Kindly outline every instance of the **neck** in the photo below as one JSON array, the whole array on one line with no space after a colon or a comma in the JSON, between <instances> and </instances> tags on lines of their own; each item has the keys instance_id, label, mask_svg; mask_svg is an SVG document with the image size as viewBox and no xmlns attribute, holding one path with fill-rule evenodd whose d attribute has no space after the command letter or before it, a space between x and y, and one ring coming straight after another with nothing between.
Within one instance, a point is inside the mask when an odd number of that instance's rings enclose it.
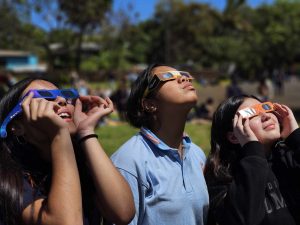
<instances>
[{"instance_id":1,"label":"neck","mask_svg":"<svg viewBox=\"0 0 300 225\"><path fill-rule=\"evenodd\" d=\"M182 138L185 126L188 111L186 112L180 112L179 110L175 111L171 110L173 111L167 112L159 113L158 117L159 119L155 123L153 127L152 128L152 132L157 136L165 143L172 148L175 148L179 150L180 156L182 152Z\"/></svg>"},{"instance_id":2,"label":"neck","mask_svg":"<svg viewBox=\"0 0 300 225\"><path fill-rule=\"evenodd\" d=\"M267 143L263 144L265 152L265 154L268 158L269 157L272 151L272 147L273 148L275 143Z\"/></svg>"}]
</instances>

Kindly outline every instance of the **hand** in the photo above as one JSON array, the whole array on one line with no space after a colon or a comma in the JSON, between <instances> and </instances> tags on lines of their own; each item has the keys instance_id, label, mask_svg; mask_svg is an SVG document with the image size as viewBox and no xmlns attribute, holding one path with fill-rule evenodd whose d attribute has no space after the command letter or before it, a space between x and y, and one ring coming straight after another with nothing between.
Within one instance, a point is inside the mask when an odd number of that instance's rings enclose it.
<instances>
[{"instance_id":1,"label":"hand","mask_svg":"<svg viewBox=\"0 0 300 225\"><path fill-rule=\"evenodd\" d=\"M98 96L80 96L80 98L76 100L74 115L74 122L77 128L77 134L81 137L95 132L95 128L97 125L99 120L103 117L113 112L113 102L108 98L104 99ZM87 110L83 112L83 105L87 106Z\"/></svg>"},{"instance_id":2,"label":"hand","mask_svg":"<svg viewBox=\"0 0 300 225\"><path fill-rule=\"evenodd\" d=\"M61 129L67 128L67 123L61 118L57 115L57 111L61 108L57 103L40 98L32 98L33 94L31 92L24 100L22 103L22 106L24 118L25 136L28 141L40 149L49 148L50 144L54 137L58 132Z\"/></svg>"},{"instance_id":3,"label":"hand","mask_svg":"<svg viewBox=\"0 0 300 225\"><path fill-rule=\"evenodd\" d=\"M235 136L238 140L241 145L242 146L251 141L258 141L257 137L255 135L251 129L249 125L249 118L243 119L241 115L237 115L237 113L234 117L233 124L233 132Z\"/></svg>"},{"instance_id":4,"label":"hand","mask_svg":"<svg viewBox=\"0 0 300 225\"><path fill-rule=\"evenodd\" d=\"M278 119L281 125L281 138L287 138L293 131L299 127L297 122L291 109L285 105L274 103L275 108L275 112L274 112Z\"/></svg>"}]
</instances>

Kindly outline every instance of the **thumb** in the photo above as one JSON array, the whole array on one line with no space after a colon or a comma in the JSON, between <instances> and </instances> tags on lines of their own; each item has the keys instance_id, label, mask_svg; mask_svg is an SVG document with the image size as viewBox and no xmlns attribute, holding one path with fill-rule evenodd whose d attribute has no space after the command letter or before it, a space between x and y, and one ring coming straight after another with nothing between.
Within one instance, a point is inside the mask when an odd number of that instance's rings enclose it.
<instances>
[{"instance_id":1,"label":"thumb","mask_svg":"<svg viewBox=\"0 0 300 225\"><path fill-rule=\"evenodd\" d=\"M80 98L76 99L74 112L74 116L76 116L80 115L80 114L82 111L82 103L80 99L78 99Z\"/></svg>"}]
</instances>

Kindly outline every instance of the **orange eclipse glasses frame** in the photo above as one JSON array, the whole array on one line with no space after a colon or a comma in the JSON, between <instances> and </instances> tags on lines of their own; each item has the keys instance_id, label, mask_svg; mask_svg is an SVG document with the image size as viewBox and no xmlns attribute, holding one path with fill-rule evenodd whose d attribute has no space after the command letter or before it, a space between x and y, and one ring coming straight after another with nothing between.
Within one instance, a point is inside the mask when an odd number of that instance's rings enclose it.
<instances>
[{"instance_id":1,"label":"orange eclipse glasses frame","mask_svg":"<svg viewBox=\"0 0 300 225\"><path fill-rule=\"evenodd\" d=\"M238 111L238 114L242 116L242 118L251 118L260 114L261 113L266 112L270 112L275 111L275 105L271 102L263 102L263 103L252 105L254 106L248 107L247 107Z\"/></svg>"},{"instance_id":2,"label":"orange eclipse glasses frame","mask_svg":"<svg viewBox=\"0 0 300 225\"><path fill-rule=\"evenodd\" d=\"M156 73L149 79L147 87L144 92L143 97L143 98L147 96L147 95L158 87L161 82L165 82L170 80L174 80L178 78L179 77L185 77L189 80L193 80L194 79L192 75L188 72L184 71L165 71L167 72L162 72Z\"/></svg>"}]
</instances>

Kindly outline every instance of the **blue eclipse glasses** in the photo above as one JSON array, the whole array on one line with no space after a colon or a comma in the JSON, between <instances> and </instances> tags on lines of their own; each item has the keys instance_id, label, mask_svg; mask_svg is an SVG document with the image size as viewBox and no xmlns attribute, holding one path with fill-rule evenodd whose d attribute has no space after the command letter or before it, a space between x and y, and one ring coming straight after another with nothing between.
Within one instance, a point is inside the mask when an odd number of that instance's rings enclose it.
<instances>
[{"instance_id":1,"label":"blue eclipse glasses","mask_svg":"<svg viewBox=\"0 0 300 225\"><path fill-rule=\"evenodd\" d=\"M9 122L23 111L21 106L23 101L25 97L29 95L29 93L34 93L33 98L43 98L49 100L54 100L59 96L65 98L68 104L72 104L75 99L79 98L79 94L77 90L72 88L73 89L56 89L52 90L40 89L36 89L28 91L28 92L17 104L10 112L4 120L0 128L0 136L1 138L5 138L7 137L7 133L6 128Z\"/></svg>"}]
</instances>

